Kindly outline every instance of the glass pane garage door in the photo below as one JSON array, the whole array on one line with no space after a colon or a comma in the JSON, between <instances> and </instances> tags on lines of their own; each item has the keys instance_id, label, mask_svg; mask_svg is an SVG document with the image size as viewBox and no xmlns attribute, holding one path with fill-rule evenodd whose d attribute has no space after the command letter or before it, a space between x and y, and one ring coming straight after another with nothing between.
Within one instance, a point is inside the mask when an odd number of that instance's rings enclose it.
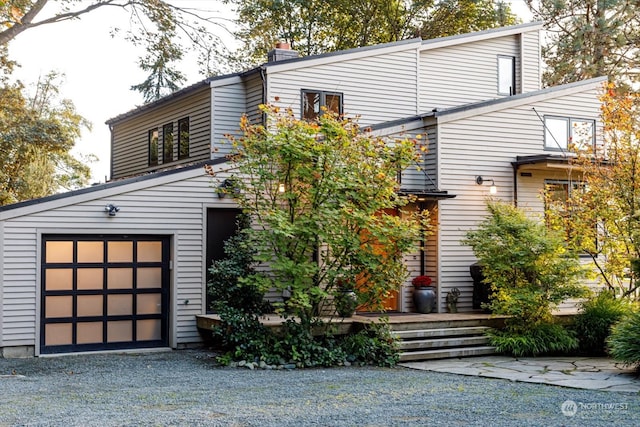
<instances>
[{"instance_id":1,"label":"glass pane garage door","mask_svg":"<svg viewBox=\"0 0 640 427\"><path fill-rule=\"evenodd\" d=\"M42 354L157 347L168 346L169 268L169 237L144 236L72 236L44 235L42 241L42 284L40 349Z\"/></svg>"}]
</instances>

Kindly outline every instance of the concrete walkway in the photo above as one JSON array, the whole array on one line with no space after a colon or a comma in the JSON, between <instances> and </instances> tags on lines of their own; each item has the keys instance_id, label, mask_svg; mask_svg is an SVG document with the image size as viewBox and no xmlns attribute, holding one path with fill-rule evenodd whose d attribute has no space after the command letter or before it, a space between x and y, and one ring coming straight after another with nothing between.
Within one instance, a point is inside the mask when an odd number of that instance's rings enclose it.
<instances>
[{"instance_id":1,"label":"concrete walkway","mask_svg":"<svg viewBox=\"0 0 640 427\"><path fill-rule=\"evenodd\" d=\"M507 379L513 381L540 383L573 388L608 391L640 393L640 378L632 368L625 367L608 358L564 357L558 357L516 358L504 356L484 356L463 358L401 363L400 366L414 369L474 376Z\"/></svg>"}]
</instances>

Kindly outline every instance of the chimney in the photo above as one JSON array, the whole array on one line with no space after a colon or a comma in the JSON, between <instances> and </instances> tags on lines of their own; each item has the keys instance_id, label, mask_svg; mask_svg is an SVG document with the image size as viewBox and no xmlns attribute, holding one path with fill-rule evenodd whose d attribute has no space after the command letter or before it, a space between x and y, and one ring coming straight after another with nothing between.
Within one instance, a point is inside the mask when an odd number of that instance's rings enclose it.
<instances>
[{"instance_id":1,"label":"chimney","mask_svg":"<svg viewBox=\"0 0 640 427\"><path fill-rule=\"evenodd\" d=\"M275 48L268 53L268 63L274 62L297 58L299 57L299 53L295 50L291 50L289 43L283 42L277 42Z\"/></svg>"}]
</instances>

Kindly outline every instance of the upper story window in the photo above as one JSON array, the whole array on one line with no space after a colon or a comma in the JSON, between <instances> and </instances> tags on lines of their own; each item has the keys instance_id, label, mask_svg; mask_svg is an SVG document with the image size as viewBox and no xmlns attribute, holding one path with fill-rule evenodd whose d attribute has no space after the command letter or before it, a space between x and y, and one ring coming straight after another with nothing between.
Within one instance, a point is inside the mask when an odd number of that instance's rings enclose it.
<instances>
[{"instance_id":1,"label":"upper story window","mask_svg":"<svg viewBox=\"0 0 640 427\"><path fill-rule=\"evenodd\" d=\"M302 90L302 105L301 109L302 113L302 118L306 120L316 120L322 113L324 106L328 110L339 115L343 113L343 96L341 93L309 90Z\"/></svg>"},{"instance_id":2,"label":"upper story window","mask_svg":"<svg viewBox=\"0 0 640 427\"><path fill-rule=\"evenodd\" d=\"M156 128L148 131L148 142L149 154L148 158L149 166L158 165L158 129Z\"/></svg>"},{"instance_id":3,"label":"upper story window","mask_svg":"<svg viewBox=\"0 0 640 427\"><path fill-rule=\"evenodd\" d=\"M515 57L499 55L498 58L498 95L514 95L516 92L515 63Z\"/></svg>"},{"instance_id":4,"label":"upper story window","mask_svg":"<svg viewBox=\"0 0 640 427\"><path fill-rule=\"evenodd\" d=\"M592 150L595 145L595 120L570 118L571 117L559 117L545 116L544 120L545 128L545 149L552 150L559 150L563 151L569 149L576 151Z\"/></svg>"},{"instance_id":5,"label":"upper story window","mask_svg":"<svg viewBox=\"0 0 640 427\"><path fill-rule=\"evenodd\" d=\"M173 161L173 123L163 125L163 163L168 163Z\"/></svg>"},{"instance_id":6,"label":"upper story window","mask_svg":"<svg viewBox=\"0 0 640 427\"><path fill-rule=\"evenodd\" d=\"M178 120L178 159L184 159L189 157L189 145L190 141L189 128L189 117Z\"/></svg>"}]
</instances>

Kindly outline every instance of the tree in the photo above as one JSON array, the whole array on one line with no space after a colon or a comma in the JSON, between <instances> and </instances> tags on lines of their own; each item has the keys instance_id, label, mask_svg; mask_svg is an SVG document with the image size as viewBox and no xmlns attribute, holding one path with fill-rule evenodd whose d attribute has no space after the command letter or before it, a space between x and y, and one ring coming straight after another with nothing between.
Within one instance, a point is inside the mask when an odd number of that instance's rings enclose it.
<instances>
[{"instance_id":1,"label":"tree","mask_svg":"<svg viewBox=\"0 0 640 427\"><path fill-rule=\"evenodd\" d=\"M235 36L243 42L244 61L250 63L263 62L267 52L272 49L276 41L284 41L305 56L333 51L407 39L416 35L425 38L437 37L491 28L516 22L516 18L504 3L487 0L478 1L430 0L274 0L225 0L237 6L239 30Z\"/></svg>"},{"instance_id":2,"label":"tree","mask_svg":"<svg viewBox=\"0 0 640 427\"><path fill-rule=\"evenodd\" d=\"M409 198L397 194L397 171L409 167L417 157L416 140L400 139L391 142L362 133L354 121L336 117L326 111L315 123L296 119L291 111L281 112L275 107L262 106L262 110L267 116L267 126L250 124L246 118L240 122L244 137L233 139L235 154L232 160L237 173L232 191L239 205L254 220L254 227L249 232L257 249L256 260L269 265L269 273L261 272L242 279L265 289L274 289L289 296L283 309L295 314L306 327L326 308L342 283L359 284L360 300L376 308L388 292L399 287L408 273L401 256L416 245L429 225L425 213L409 207Z\"/></svg>"},{"instance_id":3,"label":"tree","mask_svg":"<svg viewBox=\"0 0 640 427\"><path fill-rule=\"evenodd\" d=\"M488 307L493 313L508 316L505 322L505 329L491 333L491 343L501 352L505 351L517 356L530 355L558 351L567 351L577 348L579 341L554 321L552 311L565 299L587 296L588 290L578 282L584 274L576 253L568 250L561 234L547 228L545 224L527 217L523 211L509 204L489 200L487 207L489 214L475 229L468 232L462 243L471 246L481 266L486 283L491 284L492 294Z\"/></svg>"},{"instance_id":4,"label":"tree","mask_svg":"<svg viewBox=\"0 0 640 427\"><path fill-rule=\"evenodd\" d=\"M24 97L22 85L4 83L0 90L0 148L3 154L0 158L0 205L46 196L58 192L61 188L68 189L78 188L87 184L90 177L90 168L83 163L90 159L80 160L72 156L70 152L83 127L88 127L89 123L76 112L72 103L68 100L58 100L57 74L49 74L38 83L35 94L30 97Z\"/></svg>"},{"instance_id":5,"label":"tree","mask_svg":"<svg viewBox=\"0 0 640 427\"><path fill-rule=\"evenodd\" d=\"M506 2L490 0L442 0L437 3L419 29L418 35L424 39L428 39L454 35L517 24L519 20L512 12L510 6Z\"/></svg>"},{"instance_id":6,"label":"tree","mask_svg":"<svg viewBox=\"0 0 640 427\"><path fill-rule=\"evenodd\" d=\"M638 81L638 70L640 66L640 52L638 48L640 41L640 4L634 0L527 0L527 4L535 19L544 21L548 36L548 41L541 51L548 68L543 75L543 80L546 85L551 86L602 76L608 76L617 82L632 83Z\"/></svg>"},{"instance_id":7,"label":"tree","mask_svg":"<svg viewBox=\"0 0 640 427\"><path fill-rule=\"evenodd\" d=\"M54 24L80 18L85 15L109 8L118 8L129 14L131 27L125 31L126 38L135 45L145 46L147 54L141 59L140 64L143 69L150 72L149 78L144 82L133 87L142 92L146 100L167 93L158 89L159 85L164 89L172 90L183 81L182 75L171 68L170 64L182 57L179 53L187 50L180 45L186 40L190 50L199 49L201 56L199 62L209 71L216 71L210 65L210 54L212 49L222 49L222 42L208 31L207 26L213 25L225 29L215 18L207 16L208 11L180 6L182 2L162 0L92 0L88 1L68 0L14 0L0 2L0 46L5 46L24 31L44 25ZM116 34L121 29L115 29Z\"/></svg>"},{"instance_id":8,"label":"tree","mask_svg":"<svg viewBox=\"0 0 640 427\"><path fill-rule=\"evenodd\" d=\"M578 157L574 162L574 180L580 184L567 200L566 205L555 209L551 202L547 200L547 215L551 226L558 229L579 231L567 234L570 244L577 250L590 256L604 283L619 296L634 296L640 287L640 96L636 91L622 96L614 84L609 84L601 98L605 145L577 152Z\"/></svg>"}]
</instances>

